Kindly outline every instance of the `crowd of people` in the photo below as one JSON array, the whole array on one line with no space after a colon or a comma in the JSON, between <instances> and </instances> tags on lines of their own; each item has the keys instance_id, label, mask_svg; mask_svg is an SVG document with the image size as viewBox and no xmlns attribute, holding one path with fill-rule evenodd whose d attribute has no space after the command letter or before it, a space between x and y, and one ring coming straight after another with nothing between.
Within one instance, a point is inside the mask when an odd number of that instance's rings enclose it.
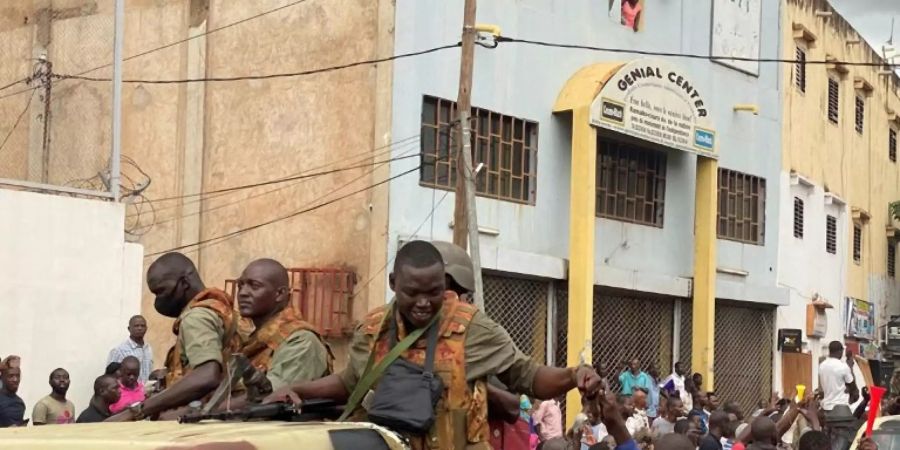
<instances>
[{"instance_id":1,"label":"crowd of people","mask_svg":"<svg viewBox=\"0 0 900 450\"><path fill-rule=\"evenodd\" d=\"M239 409L258 403L292 403L301 406L306 399L331 400L344 406L342 419L373 422L401 433L415 449L487 448L658 450L769 450L786 441L803 450L827 450L837 434L824 432L842 415L859 418L866 405L849 412L849 406L860 393L847 363L841 360L841 343L832 343L831 357L820 366L821 389L803 398L777 396L746 419L740 404L720 401L715 392L705 391L700 373L688 377L683 363L675 364L673 373L662 380L656 367L643 368L639 360L624 362L613 391L606 365L561 368L540 365L519 350L505 330L472 304L475 288L472 262L463 248L444 242L411 241L399 249L388 281L395 298L367 314L351 336L346 369L334 371L332 351L316 327L302 319L290 306L289 277L284 266L271 258L250 262L237 281L237 298L204 284L193 262L181 253L166 253L150 265L146 279L157 313L174 319L175 343L167 355L164 369L154 370L153 351L144 340L148 322L140 315L130 318L128 339L110 351L106 372L94 380L94 395L75 420L76 406L65 397L70 384L69 374L62 367L49 373L50 394L35 404L31 420L33 425L175 419L202 401L213 402L223 387L230 391L229 409ZM0 427L27 425L24 402L17 394L21 374L18 357L9 356L0 363ZM572 427L565 431L560 404L555 400L575 388L582 394L582 410ZM235 353L244 356L259 376L232 386L225 375ZM513 436L524 436L518 448ZM786 437L793 428L798 438Z\"/></svg>"}]
</instances>

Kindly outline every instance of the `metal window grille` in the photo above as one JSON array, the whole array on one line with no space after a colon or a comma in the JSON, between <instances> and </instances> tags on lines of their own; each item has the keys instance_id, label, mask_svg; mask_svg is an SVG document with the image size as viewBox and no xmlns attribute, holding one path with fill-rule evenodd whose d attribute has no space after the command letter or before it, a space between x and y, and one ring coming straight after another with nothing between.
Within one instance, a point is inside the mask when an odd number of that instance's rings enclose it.
<instances>
[{"instance_id":1,"label":"metal window grille","mask_svg":"<svg viewBox=\"0 0 900 450\"><path fill-rule=\"evenodd\" d=\"M827 106L828 108L827 112L828 120L836 125L839 119L839 82L832 78L828 78L828 102Z\"/></svg>"},{"instance_id":2,"label":"metal window grille","mask_svg":"<svg viewBox=\"0 0 900 450\"><path fill-rule=\"evenodd\" d=\"M753 411L760 400L766 400L770 397L772 381L774 325L774 310L748 307L717 300L715 316L715 330L716 342L714 355L715 390L719 396L721 402L736 401L748 415ZM691 361L692 317L691 302L684 302L681 317L681 331L680 360L689 366ZM746 332L753 329L753 333Z\"/></svg>"},{"instance_id":3,"label":"metal window grille","mask_svg":"<svg viewBox=\"0 0 900 450\"><path fill-rule=\"evenodd\" d=\"M802 239L804 234L804 204L803 200L798 197L794 197L794 212L793 233L795 238Z\"/></svg>"},{"instance_id":4,"label":"metal window grille","mask_svg":"<svg viewBox=\"0 0 900 450\"><path fill-rule=\"evenodd\" d=\"M644 368L654 364L663 375L671 369L672 354L674 301L670 298L645 296L634 292L620 293L597 287L594 292L593 316L592 327L593 331L592 358L594 365L605 364L608 370L611 387L617 391L621 388L617 379L623 368L623 363L636 358L640 360ZM568 292L563 288L557 288L556 322L558 330L566 330L568 315ZM558 365L565 365L567 354L566 346L567 340L563 332L556 350Z\"/></svg>"},{"instance_id":5,"label":"metal window grille","mask_svg":"<svg viewBox=\"0 0 900 450\"><path fill-rule=\"evenodd\" d=\"M651 226L662 227L664 219L665 180L667 160L664 152L647 149L633 145L603 139L599 141L597 183L596 216Z\"/></svg>"},{"instance_id":6,"label":"metal window grille","mask_svg":"<svg viewBox=\"0 0 900 450\"><path fill-rule=\"evenodd\" d=\"M485 311L487 315L506 330L520 349L538 363L544 364L546 360L547 343L546 328L548 311L547 306L549 283L537 280L511 277L485 273L483 278Z\"/></svg>"},{"instance_id":7,"label":"metal window grille","mask_svg":"<svg viewBox=\"0 0 900 450\"><path fill-rule=\"evenodd\" d=\"M826 217L826 251L831 254L836 254L837 246L837 221L836 217L830 215Z\"/></svg>"},{"instance_id":8,"label":"metal window grille","mask_svg":"<svg viewBox=\"0 0 900 450\"><path fill-rule=\"evenodd\" d=\"M806 87L806 53L803 49L798 46L796 49L795 79L796 85L800 91L805 93Z\"/></svg>"},{"instance_id":9,"label":"metal window grille","mask_svg":"<svg viewBox=\"0 0 900 450\"><path fill-rule=\"evenodd\" d=\"M854 224L853 231L853 259L856 264L861 264L862 252L862 227L858 224Z\"/></svg>"},{"instance_id":10,"label":"metal window grille","mask_svg":"<svg viewBox=\"0 0 900 450\"><path fill-rule=\"evenodd\" d=\"M864 129L865 101L861 96L856 96L855 101L855 128L858 134L862 134Z\"/></svg>"},{"instance_id":11,"label":"metal window grille","mask_svg":"<svg viewBox=\"0 0 900 450\"><path fill-rule=\"evenodd\" d=\"M533 204L535 200L536 176L536 157L538 138L538 123L479 108L472 108L472 141L473 163L476 167L480 164L484 165L476 179L476 193L481 196L520 203ZM456 102L426 95L423 100L421 133L422 167L420 173L420 181L422 185L454 190L457 176L455 152L456 144L455 130L451 126L457 118Z\"/></svg>"},{"instance_id":12,"label":"metal window grille","mask_svg":"<svg viewBox=\"0 0 900 450\"><path fill-rule=\"evenodd\" d=\"M726 169L719 169L719 178L718 237L725 239L759 245L764 244L765 196L766 179Z\"/></svg>"},{"instance_id":13,"label":"metal window grille","mask_svg":"<svg viewBox=\"0 0 900 450\"><path fill-rule=\"evenodd\" d=\"M891 162L897 162L897 131L894 129L889 129L889 158Z\"/></svg>"},{"instance_id":14,"label":"metal window grille","mask_svg":"<svg viewBox=\"0 0 900 450\"><path fill-rule=\"evenodd\" d=\"M895 268L896 256L896 244L893 240L889 240L887 250L887 274L889 277L894 278L896 272Z\"/></svg>"}]
</instances>

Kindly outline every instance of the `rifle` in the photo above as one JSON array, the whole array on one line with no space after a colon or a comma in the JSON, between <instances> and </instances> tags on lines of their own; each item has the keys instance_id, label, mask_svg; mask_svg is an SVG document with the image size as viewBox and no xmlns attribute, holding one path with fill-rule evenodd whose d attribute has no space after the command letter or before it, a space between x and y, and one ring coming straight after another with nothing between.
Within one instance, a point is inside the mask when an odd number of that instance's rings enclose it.
<instances>
[{"instance_id":1,"label":"rifle","mask_svg":"<svg viewBox=\"0 0 900 450\"><path fill-rule=\"evenodd\" d=\"M304 401L301 407L285 403L277 403L261 405L252 405L242 409L231 411L207 412L199 412L187 414L179 418L179 424L196 423L206 420L233 421L275 421L300 422L334 420L340 416L341 411L336 402L329 400L314 400Z\"/></svg>"}]
</instances>

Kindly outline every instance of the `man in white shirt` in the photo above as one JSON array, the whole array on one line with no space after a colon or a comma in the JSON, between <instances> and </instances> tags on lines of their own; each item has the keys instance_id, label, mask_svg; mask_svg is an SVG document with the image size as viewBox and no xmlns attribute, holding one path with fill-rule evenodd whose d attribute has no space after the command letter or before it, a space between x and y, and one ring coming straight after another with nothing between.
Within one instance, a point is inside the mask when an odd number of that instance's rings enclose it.
<instances>
[{"instance_id":1,"label":"man in white shirt","mask_svg":"<svg viewBox=\"0 0 900 450\"><path fill-rule=\"evenodd\" d=\"M849 405L858 399L859 393L851 368L841 359L843 352L843 345L838 341L832 341L829 345L829 357L819 365L819 384L824 394L822 409L826 411L831 411L837 406L846 406L849 410Z\"/></svg>"},{"instance_id":2,"label":"man in white shirt","mask_svg":"<svg viewBox=\"0 0 900 450\"><path fill-rule=\"evenodd\" d=\"M692 394L688 392L685 386L685 371L681 362L676 362L674 366L674 372L660 384L660 388L666 390L669 395L678 392L685 411L690 411L693 407Z\"/></svg>"},{"instance_id":3,"label":"man in white shirt","mask_svg":"<svg viewBox=\"0 0 900 450\"><path fill-rule=\"evenodd\" d=\"M149 379L150 374L153 370L153 351L149 343L146 343L144 339L147 329L147 323L145 318L140 315L136 315L130 318L128 325L129 338L110 351L107 361L107 365L113 362L121 363L124 358L128 356L134 356L140 363L140 371L139 378L142 383L146 383Z\"/></svg>"}]
</instances>

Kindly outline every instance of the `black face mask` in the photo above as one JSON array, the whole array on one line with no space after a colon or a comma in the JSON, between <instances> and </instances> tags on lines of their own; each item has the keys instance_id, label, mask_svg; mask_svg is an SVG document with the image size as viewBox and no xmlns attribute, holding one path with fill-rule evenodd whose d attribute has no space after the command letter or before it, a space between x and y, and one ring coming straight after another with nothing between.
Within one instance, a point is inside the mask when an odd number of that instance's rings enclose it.
<instances>
[{"instance_id":1,"label":"black face mask","mask_svg":"<svg viewBox=\"0 0 900 450\"><path fill-rule=\"evenodd\" d=\"M183 280L179 278L172 290L167 293L161 294L155 297L154 307L158 313L166 317L175 318L179 317L183 309L186 305L187 301L177 296L179 286Z\"/></svg>"}]
</instances>

